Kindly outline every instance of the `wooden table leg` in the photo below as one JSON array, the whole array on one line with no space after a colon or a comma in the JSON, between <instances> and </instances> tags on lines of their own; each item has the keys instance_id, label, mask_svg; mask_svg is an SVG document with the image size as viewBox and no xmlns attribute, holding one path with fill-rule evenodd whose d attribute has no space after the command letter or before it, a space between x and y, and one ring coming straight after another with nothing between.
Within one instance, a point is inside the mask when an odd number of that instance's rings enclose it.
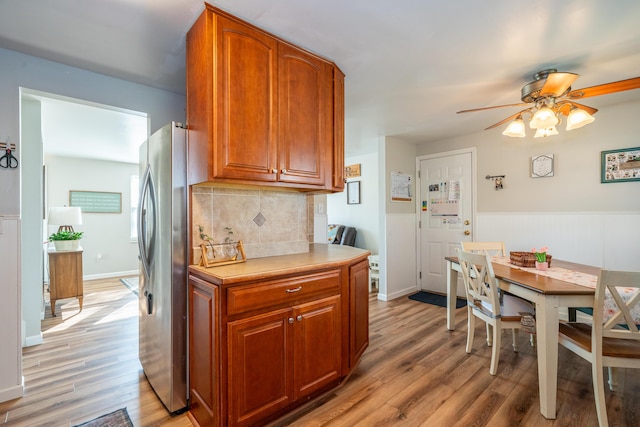
<instances>
[{"instance_id":1,"label":"wooden table leg","mask_svg":"<svg viewBox=\"0 0 640 427\"><path fill-rule=\"evenodd\" d=\"M446 264L447 272L447 329L452 331L455 330L456 305L457 299L457 291L458 271L453 269L452 261L447 260Z\"/></svg>"},{"instance_id":2,"label":"wooden table leg","mask_svg":"<svg viewBox=\"0 0 640 427\"><path fill-rule=\"evenodd\" d=\"M52 315L54 317L56 316L55 311L55 306L56 300L50 299L50 303Z\"/></svg>"}]
</instances>

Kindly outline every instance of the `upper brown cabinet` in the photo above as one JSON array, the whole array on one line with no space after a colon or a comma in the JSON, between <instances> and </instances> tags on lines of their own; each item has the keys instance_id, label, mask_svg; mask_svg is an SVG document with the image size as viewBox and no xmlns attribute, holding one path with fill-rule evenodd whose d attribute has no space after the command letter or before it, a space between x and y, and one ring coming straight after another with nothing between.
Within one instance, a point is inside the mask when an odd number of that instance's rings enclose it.
<instances>
[{"instance_id":1,"label":"upper brown cabinet","mask_svg":"<svg viewBox=\"0 0 640 427\"><path fill-rule=\"evenodd\" d=\"M187 34L187 117L189 133L189 183L218 182L269 185L302 189L342 191L336 177L343 171L335 171L336 165L343 162L344 151L343 146L344 109L343 104L344 76L334 64L295 46L207 4L205 10Z\"/></svg>"}]
</instances>

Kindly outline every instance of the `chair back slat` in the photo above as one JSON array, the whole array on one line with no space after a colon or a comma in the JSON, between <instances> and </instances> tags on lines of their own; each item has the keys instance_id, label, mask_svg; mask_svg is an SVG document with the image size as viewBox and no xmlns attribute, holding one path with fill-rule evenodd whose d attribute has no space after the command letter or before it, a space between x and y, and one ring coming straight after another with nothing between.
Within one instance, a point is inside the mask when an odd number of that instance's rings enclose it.
<instances>
[{"instance_id":1,"label":"chair back slat","mask_svg":"<svg viewBox=\"0 0 640 427\"><path fill-rule=\"evenodd\" d=\"M497 255L506 256L506 252L504 242L480 242L474 241L472 242L461 242L461 246L463 251L467 252L482 253L487 253L490 255Z\"/></svg>"},{"instance_id":2,"label":"chair back slat","mask_svg":"<svg viewBox=\"0 0 640 427\"><path fill-rule=\"evenodd\" d=\"M465 291L468 302L471 306L476 306L480 304L495 317L500 316L500 307L498 285L489 256L486 252L482 254L462 251L461 249L456 248L465 286Z\"/></svg>"},{"instance_id":3,"label":"chair back slat","mask_svg":"<svg viewBox=\"0 0 640 427\"><path fill-rule=\"evenodd\" d=\"M631 313L640 303L640 272L615 271L602 269L599 274L595 295L593 320L594 324L593 333L604 337L640 340L640 331ZM605 307L606 293L610 294L615 304ZM607 321L603 323L605 309L611 311L610 316ZM633 289L633 293L623 292ZM627 294L626 298L623 293Z\"/></svg>"}]
</instances>

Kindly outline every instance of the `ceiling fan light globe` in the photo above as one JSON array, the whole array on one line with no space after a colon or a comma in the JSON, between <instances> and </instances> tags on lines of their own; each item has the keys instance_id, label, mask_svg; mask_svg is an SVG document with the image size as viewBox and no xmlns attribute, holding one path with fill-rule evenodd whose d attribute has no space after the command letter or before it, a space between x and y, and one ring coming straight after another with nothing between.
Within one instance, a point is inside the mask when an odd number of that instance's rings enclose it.
<instances>
[{"instance_id":1,"label":"ceiling fan light globe","mask_svg":"<svg viewBox=\"0 0 640 427\"><path fill-rule=\"evenodd\" d=\"M567 123L566 130L568 131L582 127L594 121L596 119L590 114L582 109L573 107L567 117Z\"/></svg>"},{"instance_id":2,"label":"ceiling fan light globe","mask_svg":"<svg viewBox=\"0 0 640 427\"><path fill-rule=\"evenodd\" d=\"M522 138L526 136L524 122L521 118L517 118L509 124L502 134L506 136L513 137L518 137Z\"/></svg>"},{"instance_id":3,"label":"ceiling fan light globe","mask_svg":"<svg viewBox=\"0 0 640 427\"><path fill-rule=\"evenodd\" d=\"M550 108L546 107L540 107L534 114L530 122L530 127L533 129L547 129L556 125L559 123L559 120L555 113Z\"/></svg>"},{"instance_id":4,"label":"ceiling fan light globe","mask_svg":"<svg viewBox=\"0 0 640 427\"><path fill-rule=\"evenodd\" d=\"M555 126L552 126L548 128L542 128L537 130L534 136L534 138L546 137L556 135L559 133L556 128Z\"/></svg>"}]
</instances>

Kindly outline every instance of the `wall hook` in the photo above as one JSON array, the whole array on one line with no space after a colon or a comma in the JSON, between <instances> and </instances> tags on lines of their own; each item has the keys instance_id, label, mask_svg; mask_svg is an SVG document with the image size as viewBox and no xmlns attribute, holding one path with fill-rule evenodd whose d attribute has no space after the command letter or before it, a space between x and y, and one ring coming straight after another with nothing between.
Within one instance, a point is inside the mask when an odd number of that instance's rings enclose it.
<instances>
[{"instance_id":1,"label":"wall hook","mask_svg":"<svg viewBox=\"0 0 640 427\"><path fill-rule=\"evenodd\" d=\"M495 176L487 175L485 178L488 180L494 180L495 190L498 190L503 189L503 181L505 177L505 175L499 175Z\"/></svg>"}]
</instances>

